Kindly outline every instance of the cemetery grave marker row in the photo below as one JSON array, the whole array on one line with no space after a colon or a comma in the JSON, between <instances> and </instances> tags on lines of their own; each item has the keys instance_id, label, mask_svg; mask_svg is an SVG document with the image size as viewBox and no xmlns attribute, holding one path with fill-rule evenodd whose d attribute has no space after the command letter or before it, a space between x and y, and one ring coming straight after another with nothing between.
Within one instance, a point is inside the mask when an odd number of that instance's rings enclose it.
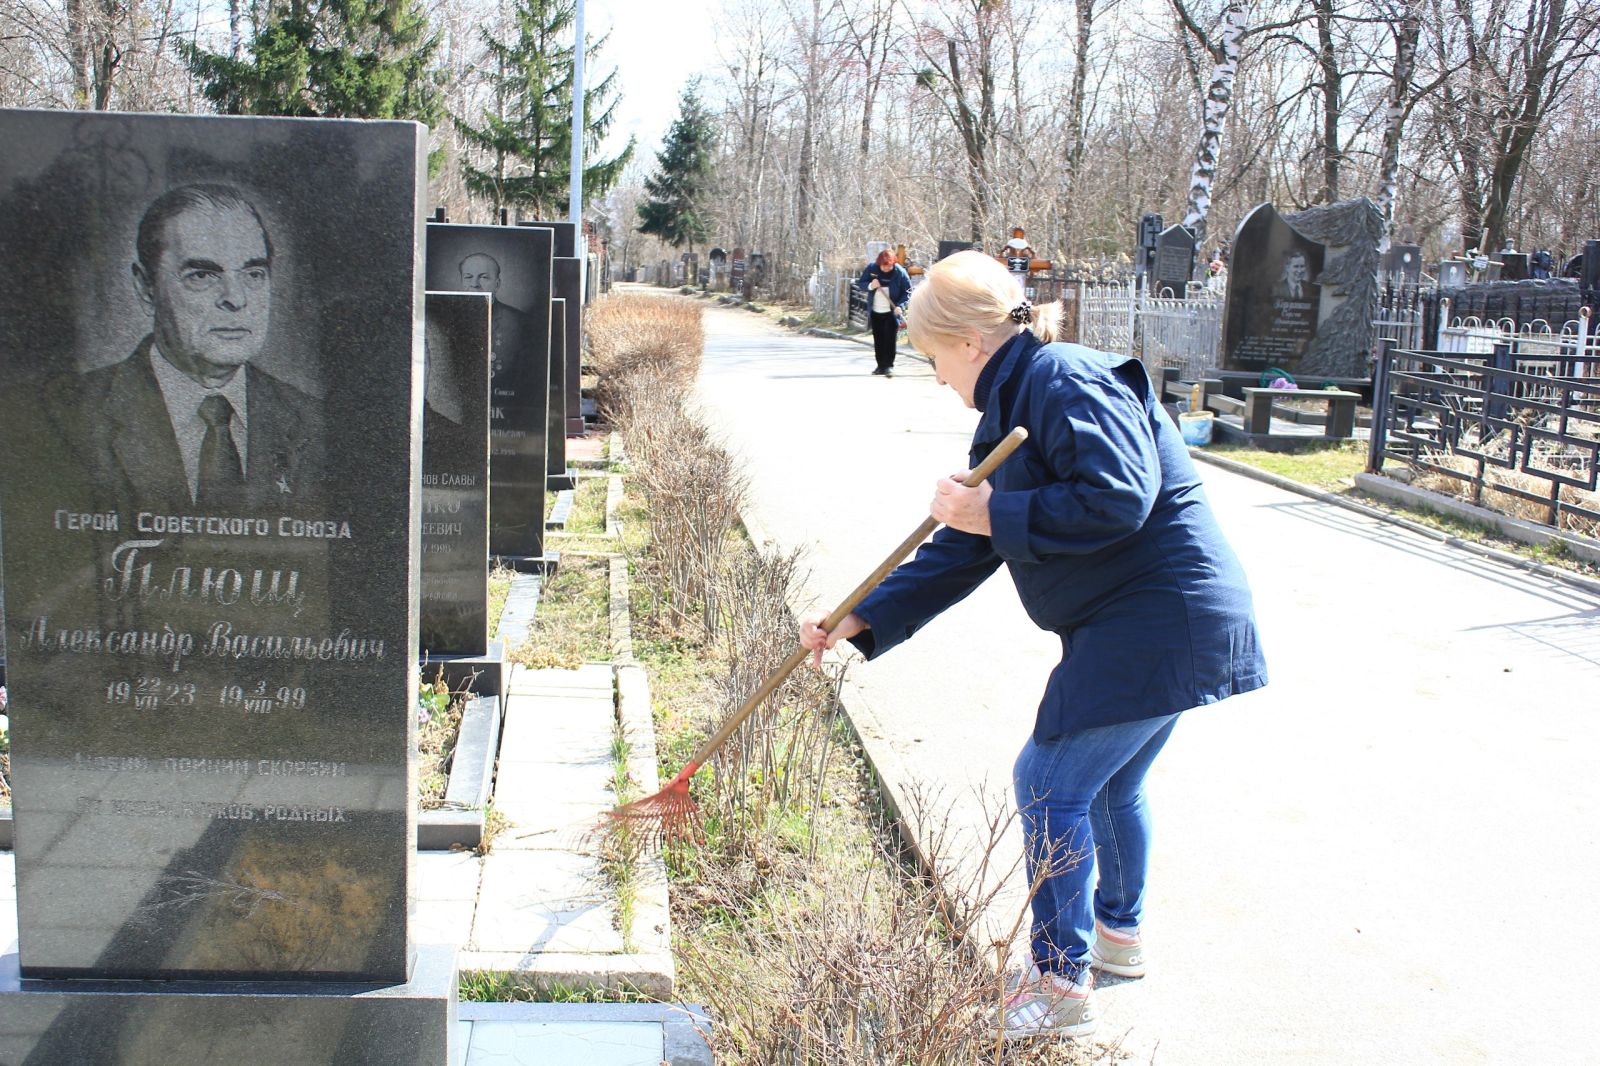
<instances>
[{"instance_id":1,"label":"cemetery grave marker row","mask_svg":"<svg viewBox=\"0 0 1600 1066\"><path fill-rule=\"evenodd\" d=\"M0 293L0 505L5 606L0 639L13 715L19 945L0 957L0 1063L278 1062L287 1066L446 1063L455 1009L454 949L413 943L418 652L485 653L488 556L542 557L545 492L577 410L582 265L570 223L501 227L424 224L426 131L415 123L0 111L0 262L18 282ZM43 255L61 266L47 278L27 266ZM362 247L362 271L346 270L350 246Z\"/></svg>"}]
</instances>

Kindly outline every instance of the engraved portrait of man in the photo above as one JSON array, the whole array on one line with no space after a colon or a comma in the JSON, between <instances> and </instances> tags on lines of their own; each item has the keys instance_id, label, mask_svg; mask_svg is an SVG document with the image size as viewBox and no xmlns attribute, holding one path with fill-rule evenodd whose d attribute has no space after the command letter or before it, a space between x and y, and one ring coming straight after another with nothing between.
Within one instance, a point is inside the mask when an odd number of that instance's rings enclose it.
<instances>
[{"instance_id":1,"label":"engraved portrait of man","mask_svg":"<svg viewBox=\"0 0 1600 1066\"><path fill-rule=\"evenodd\" d=\"M467 403L461 386L465 378L456 363L457 357L445 327L431 314L425 319L424 455L438 455L447 464L469 455L474 444L483 453L487 448L486 429L480 429L475 435L467 424ZM429 459L424 465L436 465ZM479 417L484 417L480 406Z\"/></svg>"},{"instance_id":2,"label":"engraved portrait of man","mask_svg":"<svg viewBox=\"0 0 1600 1066\"><path fill-rule=\"evenodd\" d=\"M522 354L532 335L530 315L502 301L499 295L501 284L501 268L499 262L488 253L477 252L464 256L459 265L461 285L463 290L488 292L494 297L491 322L492 375L496 377L509 368L510 362Z\"/></svg>"},{"instance_id":3,"label":"engraved portrait of man","mask_svg":"<svg viewBox=\"0 0 1600 1066\"><path fill-rule=\"evenodd\" d=\"M1277 289L1277 295L1293 299L1301 299L1306 295L1305 290L1309 280L1309 265L1305 253L1297 250L1288 252L1284 258L1281 277Z\"/></svg>"},{"instance_id":4,"label":"engraved portrait of man","mask_svg":"<svg viewBox=\"0 0 1600 1066\"><path fill-rule=\"evenodd\" d=\"M147 506L191 506L202 509L288 506L317 488L311 475L323 437L316 401L255 365L269 346L275 262L273 243L259 212L235 187L202 182L174 187L150 203L138 225L130 278L139 303L150 318L149 332L123 361L82 374L64 405L75 414L77 442L117 497Z\"/></svg>"}]
</instances>

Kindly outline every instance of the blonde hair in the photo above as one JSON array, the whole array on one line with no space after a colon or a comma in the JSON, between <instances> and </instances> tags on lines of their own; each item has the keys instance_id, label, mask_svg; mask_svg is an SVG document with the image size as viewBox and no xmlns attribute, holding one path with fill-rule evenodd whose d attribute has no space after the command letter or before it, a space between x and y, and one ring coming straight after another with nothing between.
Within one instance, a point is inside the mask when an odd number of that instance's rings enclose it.
<instances>
[{"instance_id":1,"label":"blonde hair","mask_svg":"<svg viewBox=\"0 0 1600 1066\"><path fill-rule=\"evenodd\" d=\"M936 263L912 293L906 317L910 343L927 352L929 342L959 342L968 340L972 331L977 331L985 348L992 352L1024 327L1013 320L1010 313L1024 301L1015 279L1001 263L982 252L961 251ZM1031 331L1045 344L1057 339L1061 331L1061 306L1058 301L1032 307Z\"/></svg>"}]
</instances>

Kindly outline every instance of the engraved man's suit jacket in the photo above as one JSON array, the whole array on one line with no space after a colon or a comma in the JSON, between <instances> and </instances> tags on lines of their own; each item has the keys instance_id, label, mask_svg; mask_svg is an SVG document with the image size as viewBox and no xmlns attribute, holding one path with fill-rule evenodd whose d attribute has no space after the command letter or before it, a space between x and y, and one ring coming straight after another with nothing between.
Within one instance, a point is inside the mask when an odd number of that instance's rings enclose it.
<instances>
[{"instance_id":1,"label":"engraved man's suit jacket","mask_svg":"<svg viewBox=\"0 0 1600 1066\"><path fill-rule=\"evenodd\" d=\"M146 337L128 359L57 384L53 406L68 414L60 419L75 447L82 449L102 488L120 502L185 509L192 506L183 462L169 413L152 366L152 337ZM301 513L314 510L325 494L319 478L325 434L315 399L253 366L246 366L247 444L245 459L245 506Z\"/></svg>"}]
</instances>

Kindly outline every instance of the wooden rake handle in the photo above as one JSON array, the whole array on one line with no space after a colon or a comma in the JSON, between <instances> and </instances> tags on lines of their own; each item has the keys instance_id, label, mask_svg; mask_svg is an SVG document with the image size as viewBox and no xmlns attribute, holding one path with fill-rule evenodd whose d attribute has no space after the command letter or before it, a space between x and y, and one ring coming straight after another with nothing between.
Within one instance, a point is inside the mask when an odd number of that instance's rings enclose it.
<instances>
[{"instance_id":1,"label":"wooden rake handle","mask_svg":"<svg viewBox=\"0 0 1600 1066\"><path fill-rule=\"evenodd\" d=\"M691 775L711 757L738 727L811 653L803 646L798 648L767 676L761 684L700 748L680 776ZM840 603L821 625L825 632L831 632L876 588L879 583L932 533L939 523L930 515L885 558L883 562ZM1013 429L969 475L963 484L974 489L987 479L1028 437L1027 431L1020 426Z\"/></svg>"}]
</instances>

